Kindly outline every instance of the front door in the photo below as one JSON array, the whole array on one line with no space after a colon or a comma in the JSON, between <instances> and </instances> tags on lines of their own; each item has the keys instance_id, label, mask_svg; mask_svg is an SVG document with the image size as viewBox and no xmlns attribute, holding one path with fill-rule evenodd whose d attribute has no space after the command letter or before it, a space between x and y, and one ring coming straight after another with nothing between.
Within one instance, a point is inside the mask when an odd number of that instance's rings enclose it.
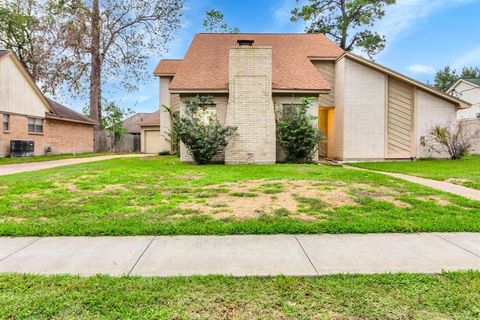
<instances>
[{"instance_id":1,"label":"front door","mask_svg":"<svg viewBox=\"0 0 480 320\"><path fill-rule=\"evenodd\" d=\"M325 136L325 141L321 141L318 148L319 152L319 158L323 158L327 157L328 143L326 140L327 136L328 138L328 108L323 107L319 107L318 112L318 126L319 132L323 134Z\"/></svg>"}]
</instances>

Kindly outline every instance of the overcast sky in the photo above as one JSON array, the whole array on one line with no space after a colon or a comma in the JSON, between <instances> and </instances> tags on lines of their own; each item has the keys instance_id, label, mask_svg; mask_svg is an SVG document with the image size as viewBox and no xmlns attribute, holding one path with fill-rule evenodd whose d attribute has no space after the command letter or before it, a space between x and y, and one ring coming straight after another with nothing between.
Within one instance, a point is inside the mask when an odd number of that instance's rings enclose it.
<instances>
[{"instance_id":1,"label":"overcast sky","mask_svg":"<svg viewBox=\"0 0 480 320\"><path fill-rule=\"evenodd\" d=\"M435 70L447 65L458 67L469 65L480 66L480 0L397 0L397 5L389 7L383 20L378 22L374 28L387 37L387 45L384 51L376 57L376 61L382 64L423 82L432 81ZM225 13L225 19L230 25L239 27L242 32L294 33L303 32L304 26L300 23L290 23L290 12L296 0L187 0L183 12L182 27L174 41L169 44L168 52L163 56L155 56L150 59L149 67L152 71L161 58L183 58L195 33L203 32L202 22L205 11L215 8ZM154 112L158 107L159 81L152 75L144 80L140 85L140 90L134 93L112 92L107 84L104 89L104 94L113 98L123 106L132 108L139 112ZM80 111L83 104L78 102L69 105Z\"/></svg>"}]
</instances>

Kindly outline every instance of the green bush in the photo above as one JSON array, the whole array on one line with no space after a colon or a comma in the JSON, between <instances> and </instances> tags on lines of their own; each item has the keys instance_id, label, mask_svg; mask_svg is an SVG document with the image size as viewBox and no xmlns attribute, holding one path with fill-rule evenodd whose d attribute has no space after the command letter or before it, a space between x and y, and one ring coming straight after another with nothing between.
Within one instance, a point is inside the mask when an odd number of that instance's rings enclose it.
<instances>
[{"instance_id":1,"label":"green bush","mask_svg":"<svg viewBox=\"0 0 480 320\"><path fill-rule=\"evenodd\" d=\"M281 115L277 115L277 136L285 154L285 162L304 163L311 162L314 154L318 147L320 141L326 141L324 134L320 133L314 124L317 118L308 114L308 108L313 102L311 98L304 98L300 105L283 106L288 108L282 110Z\"/></svg>"},{"instance_id":2,"label":"green bush","mask_svg":"<svg viewBox=\"0 0 480 320\"><path fill-rule=\"evenodd\" d=\"M208 112L208 107L213 105L213 97L209 96L197 96L192 99L185 101L186 109L185 114L180 116L172 125L174 133L185 146L197 164L207 164L218 152L223 151L228 144L231 138L236 134L237 128L230 126L224 126L220 124L215 115Z\"/></svg>"}]
</instances>

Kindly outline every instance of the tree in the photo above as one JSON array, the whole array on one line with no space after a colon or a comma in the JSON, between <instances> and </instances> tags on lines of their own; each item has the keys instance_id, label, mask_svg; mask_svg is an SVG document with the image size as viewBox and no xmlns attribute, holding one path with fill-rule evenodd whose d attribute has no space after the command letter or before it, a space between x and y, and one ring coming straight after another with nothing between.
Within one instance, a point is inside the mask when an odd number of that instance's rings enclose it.
<instances>
[{"instance_id":1,"label":"tree","mask_svg":"<svg viewBox=\"0 0 480 320\"><path fill-rule=\"evenodd\" d=\"M317 118L308 114L308 110L312 103L312 98L304 98L301 105L284 105L282 113L277 115L277 136L285 154L285 160L288 162L302 163L311 162L320 141L326 141L324 134L320 133L314 124Z\"/></svg>"},{"instance_id":2,"label":"tree","mask_svg":"<svg viewBox=\"0 0 480 320\"><path fill-rule=\"evenodd\" d=\"M79 5L76 12L77 18L69 30L70 46L75 55L77 77L81 83L89 83L88 89L90 98L90 116L101 123L102 115L102 84L107 81L114 80L124 89L131 92L137 89L136 84L148 74L147 61L151 55L162 51L165 45L172 37L180 23L180 10L183 5L183 0L138 0L134 1L98 0L92 0L84 5ZM82 86L74 86L77 92L82 90Z\"/></svg>"},{"instance_id":3,"label":"tree","mask_svg":"<svg viewBox=\"0 0 480 320\"><path fill-rule=\"evenodd\" d=\"M302 20L308 23L306 31L310 33L323 33L329 36L343 49L347 51L351 51L355 48L359 48L366 52L370 58L385 48L385 37L369 29L373 25L375 21L382 18L386 14L384 10L386 6L395 4L397 0L308 0L308 4L293 9L291 19L293 22ZM297 5L302 1L297 0Z\"/></svg>"},{"instance_id":4,"label":"tree","mask_svg":"<svg viewBox=\"0 0 480 320\"><path fill-rule=\"evenodd\" d=\"M116 102L110 101L105 104L104 110L104 116L102 119L101 127L106 130L113 134L115 142L118 142L121 137L126 133L126 129L123 126L123 120L130 115L131 115L135 112L130 109L120 107Z\"/></svg>"},{"instance_id":5,"label":"tree","mask_svg":"<svg viewBox=\"0 0 480 320\"><path fill-rule=\"evenodd\" d=\"M224 20L224 14L218 10L213 9L206 12L203 22L203 26L205 31L213 33L240 33L239 27L230 27Z\"/></svg>"},{"instance_id":6,"label":"tree","mask_svg":"<svg viewBox=\"0 0 480 320\"><path fill-rule=\"evenodd\" d=\"M185 102L185 114L182 115L172 123L172 129L187 149L197 164L207 164L218 152L223 151L228 144L231 138L236 134L237 128L230 126L225 126L219 123L215 114L211 114L207 108L213 104L213 97L209 96L197 96Z\"/></svg>"},{"instance_id":7,"label":"tree","mask_svg":"<svg viewBox=\"0 0 480 320\"><path fill-rule=\"evenodd\" d=\"M456 82L460 79L469 79L480 78L480 68L478 67L466 66L462 68L460 74L454 69L449 66L447 66L441 69L436 72L433 86L440 91L447 92L450 87Z\"/></svg>"}]
</instances>

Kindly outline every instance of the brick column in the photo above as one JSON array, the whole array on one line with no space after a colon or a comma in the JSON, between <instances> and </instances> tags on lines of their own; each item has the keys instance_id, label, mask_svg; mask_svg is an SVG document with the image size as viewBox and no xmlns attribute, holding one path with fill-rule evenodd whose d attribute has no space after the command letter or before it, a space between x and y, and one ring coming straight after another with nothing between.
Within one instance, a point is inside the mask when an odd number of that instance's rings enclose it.
<instances>
[{"instance_id":1,"label":"brick column","mask_svg":"<svg viewBox=\"0 0 480 320\"><path fill-rule=\"evenodd\" d=\"M239 46L230 48L229 59L229 99L225 124L238 127L238 135L234 137L225 150L225 164L249 163L267 164L276 162L276 129L274 109L272 98L272 47L250 46Z\"/></svg>"}]
</instances>

